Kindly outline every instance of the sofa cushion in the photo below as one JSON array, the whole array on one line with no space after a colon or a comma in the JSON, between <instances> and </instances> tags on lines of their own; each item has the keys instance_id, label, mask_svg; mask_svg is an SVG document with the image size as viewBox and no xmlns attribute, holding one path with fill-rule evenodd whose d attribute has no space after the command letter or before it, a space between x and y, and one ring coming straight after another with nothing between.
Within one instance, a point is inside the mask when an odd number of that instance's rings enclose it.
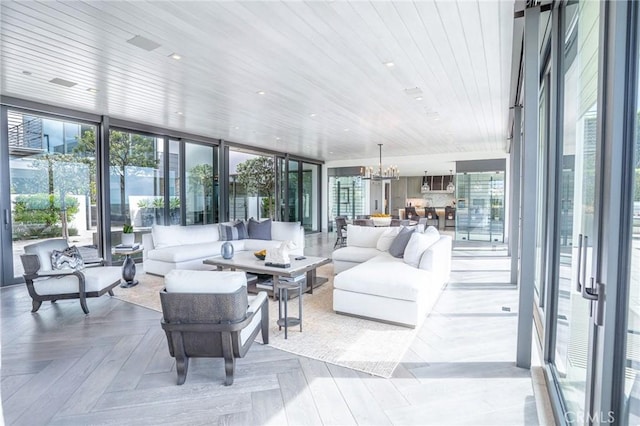
<instances>
[{"instance_id":1,"label":"sofa cushion","mask_svg":"<svg viewBox=\"0 0 640 426\"><path fill-rule=\"evenodd\" d=\"M121 267L115 266L104 266L106 267L86 268L81 271L85 277L85 292L98 292L120 280L122 276L122 271ZM78 278L74 275L63 275L49 278L42 278L34 280L34 288L39 295L66 294L78 293L79 289L79 283Z\"/></svg>"},{"instance_id":2,"label":"sofa cushion","mask_svg":"<svg viewBox=\"0 0 640 426\"><path fill-rule=\"evenodd\" d=\"M430 271L415 268L392 256L388 253L382 253L370 260L340 273L334 277L334 288L346 291L368 294L395 299L414 301L418 300L421 292L425 290L424 287L430 285L432 275Z\"/></svg>"},{"instance_id":3,"label":"sofa cushion","mask_svg":"<svg viewBox=\"0 0 640 426\"><path fill-rule=\"evenodd\" d=\"M375 248L380 236L385 232L386 228L382 227L374 227L360 226L348 224L347 227L347 246Z\"/></svg>"},{"instance_id":4,"label":"sofa cushion","mask_svg":"<svg viewBox=\"0 0 640 426\"><path fill-rule=\"evenodd\" d=\"M225 241L237 240L241 240L247 238L247 234L245 225L243 221L238 221L232 226L224 224L219 224L219 228L220 240Z\"/></svg>"},{"instance_id":5,"label":"sofa cushion","mask_svg":"<svg viewBox=\"0 0 640 426\"><path fill-rule=\"evenodd\" d=\"M381 251L388 251L396 236L397 236L401 229L400 227L390 227L385 229L385 230L379 238L376 244L376 248Z\"/></svg>"},{"instance_id":6,"label":"sofa cushion","mask_svg":"<svg viewBox=\"0 0 640 426\"><path fill-rule=\"evenodd\" d=\"M238 271L199 271L174 269L167 274L164 279L165 287L167 292L194 293L232 293L242 286L246 287L247 282L246 277L246 273Z\"/></svg>"},{"instance_id":7,"label":"sofa cushion","mask_svg":"<svg viewBox=\"0 0 640 426\"><path fill-rule=\"evenodd\" d=\"M282 241L271 240L251 239L244 239L244 250L251 251L259 251L264 249L269 250L274 250L278 248L282 243Z\"/></svg>"},{"instance_id":8,"label":"sofa cushion","mask_svg":"<svg viewBox=\"0 0 640 426\"><path fill-rule=\"evenodd\" d=\"M426 231L425 233L415 232L412 234L403 254L403 258L404 262L413 267L418 267L423 253L432 245L439 240L439 233Z\"/></svg>"},{"instance_id":9,"label":"sofa cushion","mask_svg":"<svg viewBox=\"0 0 640 426\"><path fill-rule=\"evenodd\" d=\"M402 258L404 254L405 249L414 231L415 230L407 227L403 227L398 234L394 239L389 248L388 252L393 256L397 258Z\"/></svg>"},{"instance_id":10,"label":"sofa cushion","mask_svg":"<svg viewBox=\"0 0 640 426\"><path fill-rule=\"evenodd\" d=\"M290 222L272 221L271 238L278 241L285 241L289 240L294 242L298 248L304 248L304 233L300 222Z\"/></svg>"},{"instance_id":11,"label":"sofa cushion","mask_svg":"<svg viewBox=\"0 0 640 426\"><path fill-rule=\"evenodd\" d=\"M161 248L185 245L219 241L218 224L210 224L208 225L178 226L168 226L154 225L152 228L152 234L154 248Z\"/></svg>"},{"instance_id":12,"label":"sofa cushion","mask_svg":"<svg viewBox=\"0 0 640 426\"><path fill-rule=\"evenodd\" d=\"M334 251L332 254L332 259L335 261L345 261L357 263L361 263L366 261L380 254L382 252L375 248L357 247L344 247Z\"/></svg>"},{"instance_id":13,"label":"sofa cushion","mask_svg":"<svg viewBox=\"0 0 640 426\"><path fill-rule=\"evenodd\" d=\"M182 246L175 246L152 250L148 252L148 258L153 260L176 263L197 259L220 256L223 242L219 241L220 242L192 244L186 244ZM236 242L233 242L234 246L234 250L243 250L244 246L241 248L236 245Z\"/></svg>"},{"instance_id":14,"label":"sofa cushion","mask_svg":"<svg viewBox=\"0 0 640 426\"><path fill-rule=\"evenodd\" d=\"M272 221L271 219L267 219L263 221L257 221L250 217L248 224L248 238L262 240L271 240L271 233Z\"/></svg>"}]
</instances>

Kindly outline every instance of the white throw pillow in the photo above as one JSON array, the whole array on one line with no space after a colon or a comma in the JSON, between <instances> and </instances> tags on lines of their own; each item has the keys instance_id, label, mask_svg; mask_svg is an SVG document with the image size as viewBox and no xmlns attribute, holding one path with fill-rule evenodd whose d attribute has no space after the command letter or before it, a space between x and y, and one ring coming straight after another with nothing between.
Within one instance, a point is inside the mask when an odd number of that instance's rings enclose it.
<instances>
[{"instance_id":1,"label":"white throw pillow","mask_svg":"<svg viewBox=\"0 0 640 426\"><path fill-rule=\"evenodd\" d=\"M375 248L380 237L387 228L381 227L357 226L349 224L347 226L347 246Z\"/></svg>"},{"instance_id":2,"label":"white throw pillow","mask_svg":"<svg viewBox=\"0 0 640 426\"><path fill-rule=\"evenodd\" d=\"M433 244L439 240L439 235L436 235L437 231L436 233L430 232L421 233L417 232L413 233L405 249L403 258L404 262L414 267L418 267L421 258L424 252Z\"/></svg>"},{"instance_id":3,"label":"white throw pillow","mask_svg":"<svg viewBox=\"0 0 640 426\"><path fill-rule=\"evenodd\" d=\"M376 245L376 248L381 251L388 251L393 241L400 231L401 227L397 226L398 227L390 227L385 229L385 230L379 238Z\"/></svg>"}]
</instances>

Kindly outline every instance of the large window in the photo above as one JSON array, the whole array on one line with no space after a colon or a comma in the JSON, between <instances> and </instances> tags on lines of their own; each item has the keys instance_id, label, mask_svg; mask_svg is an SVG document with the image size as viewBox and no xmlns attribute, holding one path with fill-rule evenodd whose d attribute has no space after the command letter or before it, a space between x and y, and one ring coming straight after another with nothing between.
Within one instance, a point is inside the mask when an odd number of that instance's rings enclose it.
<instances>
[{"instance_id":1,"label":"large window","mask_svg":"<svg viewBox=\"0 0 640 426\"><path fill-rule=\"evenodd\" d=\"M229 220L246 220L250 218L273 218L275 214L275 170L273 157L239 150L229 150Z\"/></svg>"},{"instance_id":2,"label":"large window","mask_svg":"<svg viewBox=\"0 0 640 426\"><path fill-rule=\"evenodd\" d=\"M154 223L165 224L165 200L163 164L164 144L163 138L118 130L110 130L109 135L109 211L112 232L111 239L112 245L118 244L120 240L120 232L123 224L133 224L134 228L148 228Z\"/></svg>"},{"instance_id":3,"label":"large window","mask_svg":"<svg viewBox=\"0 0 640 426\"><path fill-rule=\"evenodd\" d=\"M218 195L219 191L218 176L218 163L217 158L218 148L206 145L202 145L193 143L185 143L185 165L186 191L185 195L186 209L186 225L203 224L218 223Z\"/></svg>"},{"instance_id":4,"label":"large window","mask_svg":"<svg viewBox=\"0 0 640 426\"><path fill-rule=\"evenodd\" d=\"M78 246L92 246L96 232L95 141L95 127L88 124L53 119L9 110L8 116L10 192L11 206L14 276L22 276L23 270L19 257L24 246L42 240L57 237L65 237Z\"/></svg>"},{"instance_id":5,"label":"large window","mask_svg":"<svg viewBox=\"0 0 640 426\"><path fill-rule=\"evenodd\" d=\"M457 176L457 180L456 231L456 240L465 241L477 241L504 242L504 171L492 172L466 173Z\"/></svg>"}]
</instances>

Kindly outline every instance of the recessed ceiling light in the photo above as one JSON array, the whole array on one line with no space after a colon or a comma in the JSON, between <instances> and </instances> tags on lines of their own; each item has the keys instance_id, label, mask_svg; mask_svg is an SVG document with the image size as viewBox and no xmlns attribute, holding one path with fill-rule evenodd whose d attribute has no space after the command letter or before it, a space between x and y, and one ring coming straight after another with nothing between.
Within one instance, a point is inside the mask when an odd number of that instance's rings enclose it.
<instances>
[{"instance_id":1,"label":"recessed ceiling light","mask_svg":"<svg viewBox=\"0 0 640 426\"><path fill-rule=\"evenodd\" d=\"M345 132L349 132L351 130L347 128L344 129Z\"/></svg>"},{"instance_id":2,"label":"recessed ceiling light","mask_svg":"<svg viewBox=\"0 0 640 426\"><path fill-rule=\"evenodd\" d=\"M156 49L162 45L154 41L139 35L137 35L132 38L126 41L129 43L144 50L148 51L152 51Z\"/></svg>"},{"instance_id":3,"label":"recessed ceiling light","mask_svg":"<svg viewBox=\"0 0 640 426\"><path fill-rule=\"evenodd\" d=\"M280 140L282 139L279 137L275 137L275 139L279 141Z\"/></svg>"},{"instance_id":4,"label":"recessed ceiling light","mask_svg":"<svg viewBox=\"0 0 640 426\"><path fill-rule=\"evenodd\" d=\"M26 71L22 71L22 74L29 76L33 74L32 73L28 71L24 70Z\"/></svg>"},{"instance_id":5,"label":"recessed ceiling light","mask_svg":"<svg viewBox=\"0 0 640 426\"><path fill-rule=\"evenodd\" d=\"M314 117L317 115L314 113L309 114L310 117Z\"/></svg>"},{"instance_id":6,"label":"recessed ceiling light","mask_svg":"<svg viewBox=\"0 0 640 426\"><path fill-rule=\"evenodd\" d=\"M333 154L335 152L331 151L330 150L329 154Z\"/></svg>"},{"instance_id":7,"label":"recessed ceiling light","mask_svg":"<svg viewBox=\"0 0 640 426\"><path fill-rule=\"evenodd\" d=\"M98 91L97 89L93 88L88 88L87 91L91 93L97 93Z\"/></svg>"},{"instance_id":8,"label":"recessed ceiling light","mask_svg":"<svg viewBox=\"0 0 640 426\"><path fill-rule=\"evenodd\" d=\"M239 128L239 126L235 126L235 129L238 130Z\"/></svg>"},{"instance_id":9,"label":"recessed ceiling light","mask_svg":"<svg viewBox=\"0 0 640 426\"><path fill-rule=\"evenodd\" d=\"M257 91L256 93L260 95L265 95L266 93L267 92L260 90L262 91Z\"/></svg>"},{"instance_id":10,"label":"recessed ceiling light","mask_svg":"<svg viewBox=\"0 0 640 426\"><path fill-rule=\"evenodd\" d=\"M386 61L388 62L384 62L384 65L389 68L391 68L395 66L394 62L390 61Z\"/></svg>"},{"instance_id":11,"label":"recessed ceiling light","mask_svg":"<svg viewBox=\"0 0 640 426\"><path fill-rule=\"evenodd\" d=\"M181 59L181 55L180 55L176 53L173 53L169 55L169 57L175 60L179 60Z\"/></svg>"},{"instance_id":12,"label":"recessed ceiling light","mask_svg":"<svg viewBox=\"0 0 640 426\"><path fill-rule=\"evenodd\" d=\"M419 96L415 97L415 100L420 101L424 100L423 99L423 97L422 96Z\"/></svg>"},{"instance_id":13,"label":"recessed ceiling light","mask_svg":"<svg viewBox=\"0 0 640 426\"><path fill-rule=\"evenodd\" d=\"M183 112L181 111L176 111L176 114L179 115L183 115Z\"/></svg>"},{"instance_id":14,"label":"recessed ceiling light","mask_svg":"<svg viewBox=\"0 0 640 426\"><path fill-rule=\"evenodd\" d=\"M51 80L49 80L49 82L67 87L72 87L76 85L77 83L69 81L64 79L58 78L54 78Z\"/></svg>"}]
</instances>

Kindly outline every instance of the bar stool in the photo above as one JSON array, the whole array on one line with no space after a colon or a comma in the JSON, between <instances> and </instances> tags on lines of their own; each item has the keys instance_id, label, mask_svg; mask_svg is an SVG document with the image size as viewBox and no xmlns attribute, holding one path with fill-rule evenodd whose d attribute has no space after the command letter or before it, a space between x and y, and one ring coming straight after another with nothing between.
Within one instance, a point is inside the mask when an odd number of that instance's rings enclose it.
<instances>
[{"instance_id":1,"label":"bar stool","mask_svg":"<svg viewBox=\"0 0 640 426\"><path fill-rule=\"evenodd\" d=\"M280 331L284 326L285 330L285 340L288 336L288 328L298 325L300 326L300 332L302 332L302 287L306 280L302 280L297 283L280 281L278 285L278 311L279 318L277 322ZM288 317L288 305L289 291L291 290L296 290L298 294L298 317Z\"/></svg>"}]
</instances>

